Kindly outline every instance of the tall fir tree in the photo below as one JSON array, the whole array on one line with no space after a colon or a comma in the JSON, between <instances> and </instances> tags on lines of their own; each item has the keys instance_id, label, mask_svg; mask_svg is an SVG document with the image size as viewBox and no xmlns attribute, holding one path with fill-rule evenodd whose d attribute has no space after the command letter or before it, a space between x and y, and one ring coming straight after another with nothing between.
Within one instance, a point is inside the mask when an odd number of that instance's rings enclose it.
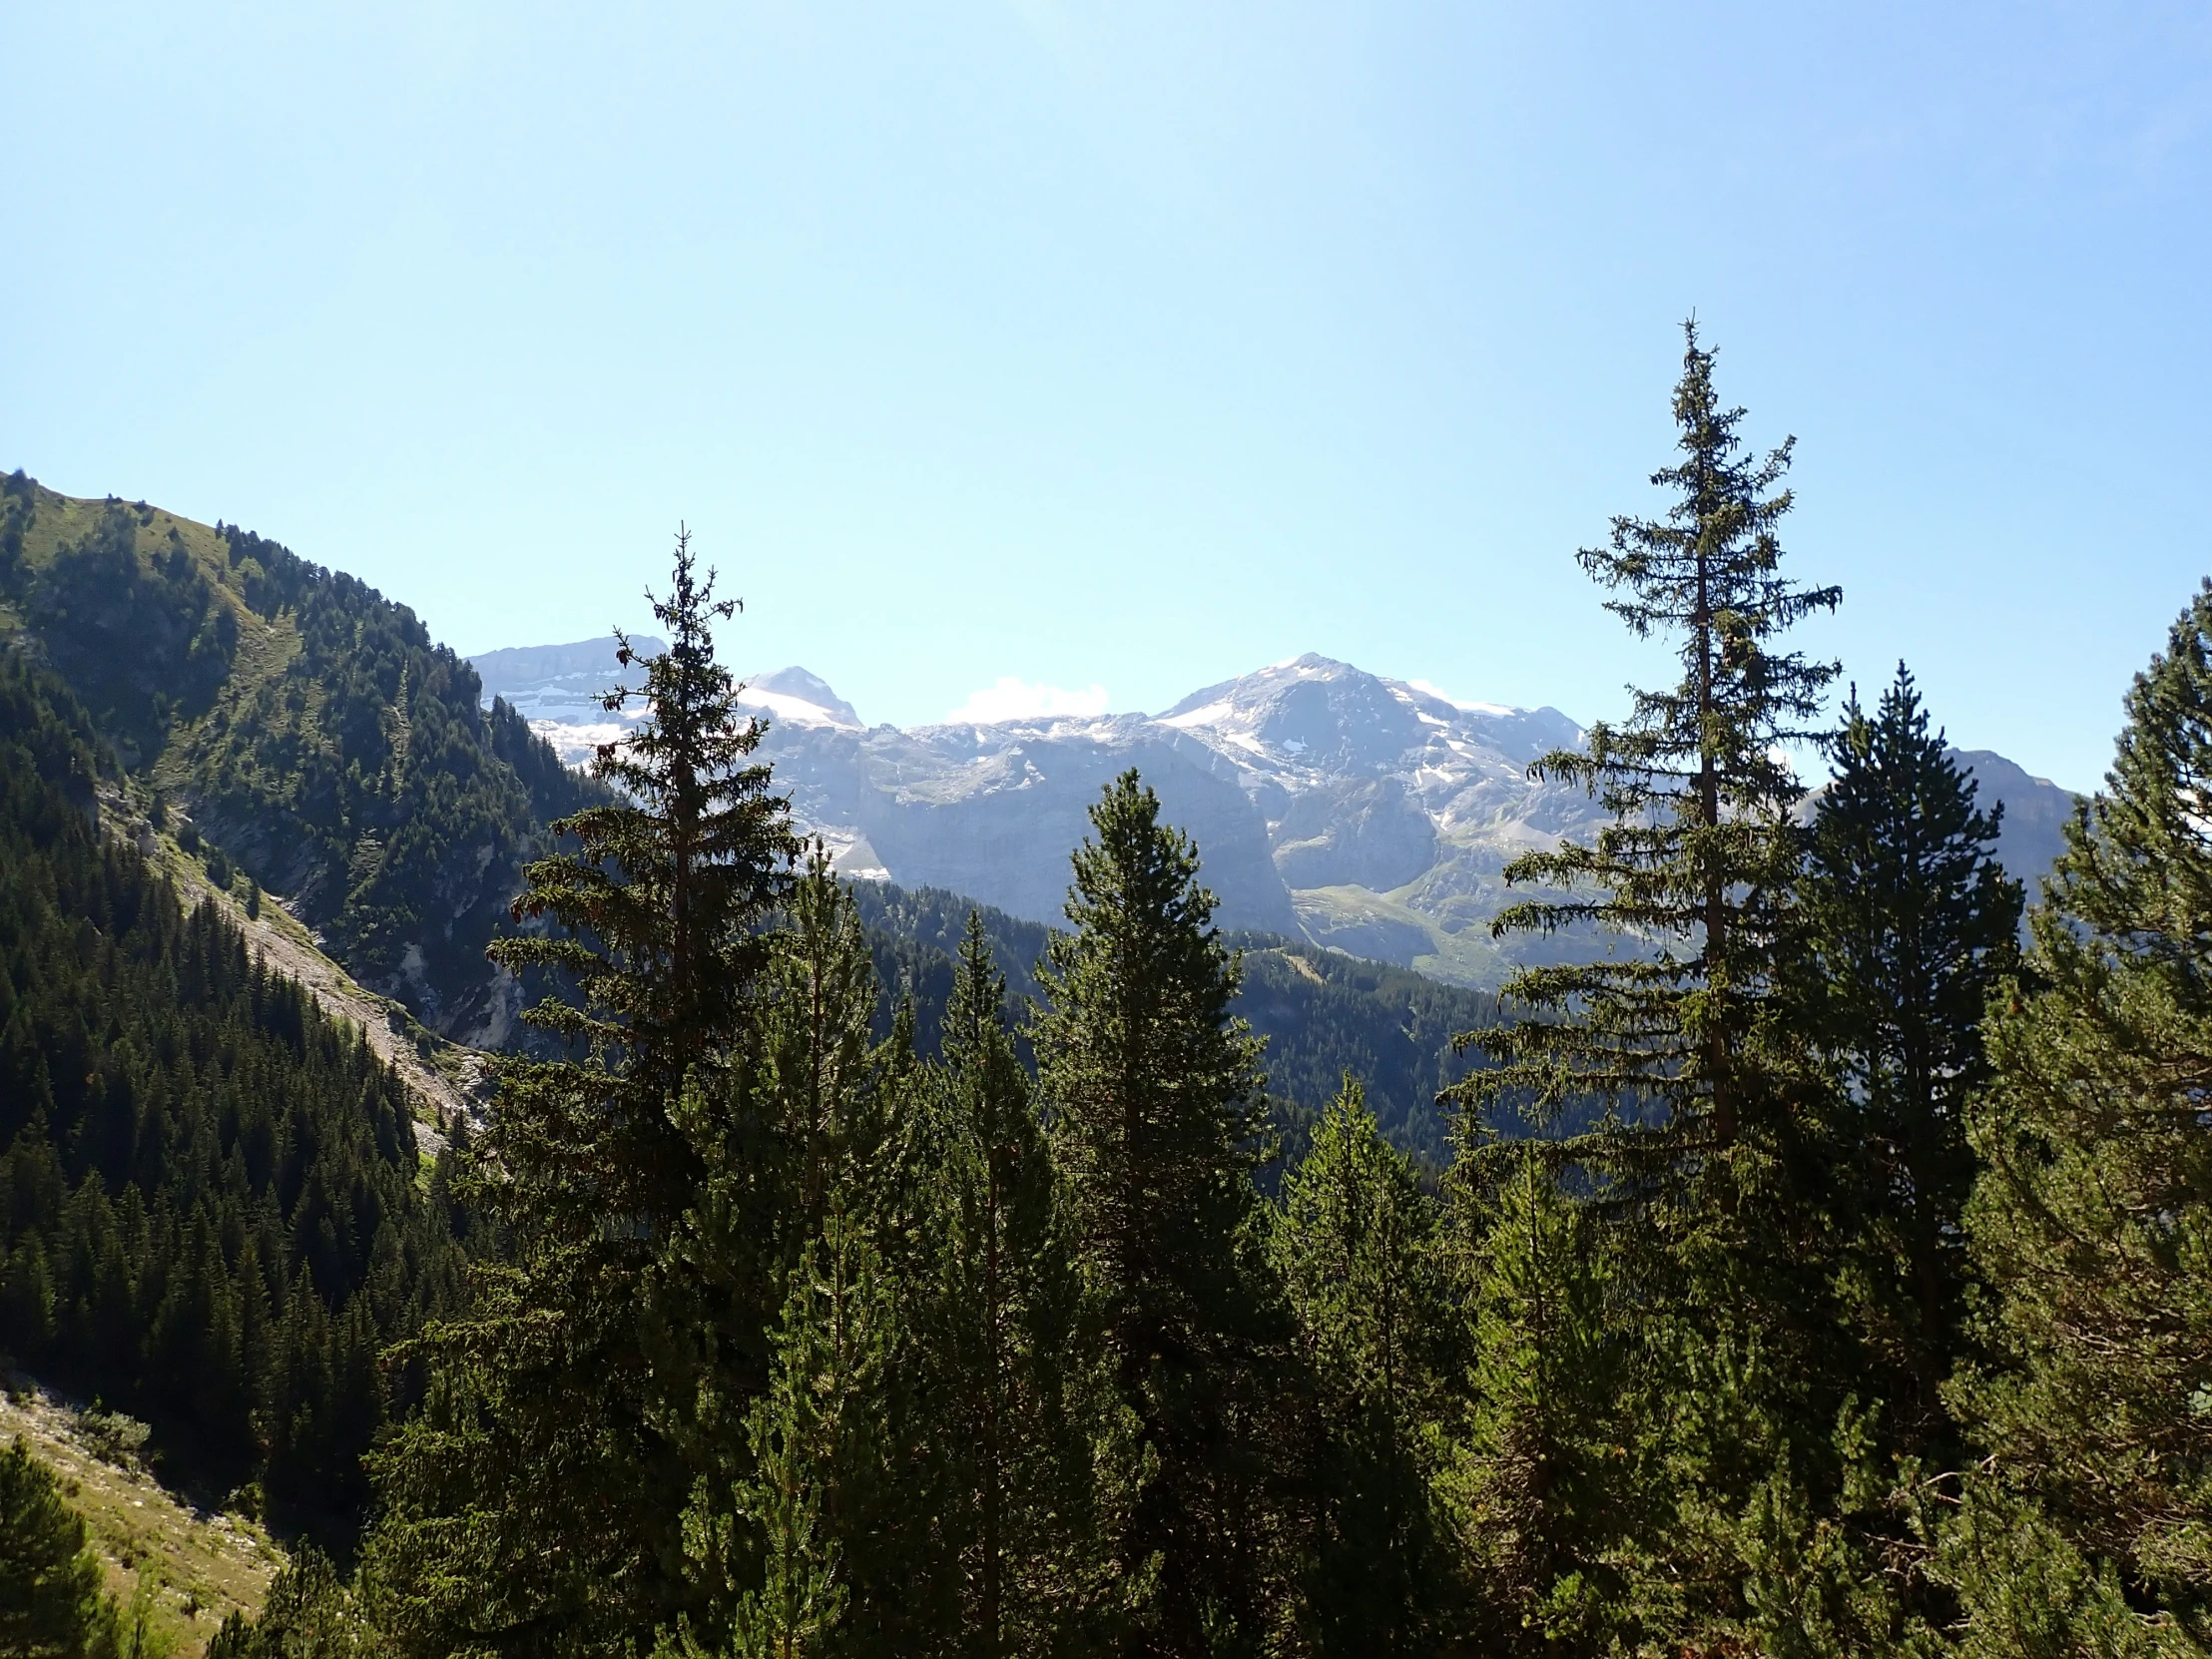
<instances>
[{"instance_id":1,"label":"tall fir tree","mask_svg":"<svg viewBox=\"0 0 2212 1659\"><path fill-rule=\"evenodd\" d=\"M2167 647L2135 681L2106 788L2079 812L2032 924L2034 988L1993 1009L1985 1034L1995 1078L1977 1099L1970 1132L1983 1166L1967 1216L1971 1251L1986 1283L1988 1365L1955 1384L1951 1395L1989 1459L1946 1543L1945 1567L1965 1604L1969 1651L2212 1652L2212 1143L2205 1102L2212 1085L2212 583L2174 625Z\"/></svg>"},{"instance_id":2,"label":"tall fir tree","mask_svg":"<svg viewBox=\"0 0 2212 1659\"><path fill-rule=\"evenodd\" d=\"M1782 575L1778 524L1794 502L1779 484L1790 463L1791 441L1760 459L1746 453L1738 433L1744 410L1721 407L1713 381L1714 355L1687 323L1683 374L1673 396L1681 461L1651 479L1678 497L1664 519L1615 518L1610 543L1577 556L1634 637L1675 640L1683 678L1667 690L1635 690L1628 721L1592 727L1583 748L1544 755L1530 776L1584 785L1610 817L1593 841L1522 854L1506 867L1507 880L1563 889L1510 906L1493 922L1493 935L1593 925L1629 946L1589 961L1524 968L1503 989L1536 1015L1472 1037L1495 1062L1454 1092L1469 1105L1525 1091L1544 1115L1588 1097L1623 1108L1619 1121L1595 1134L1584 1151L1622 1181L1708 1170L1725 1180L1748 1133L1768 1128L1790 1094L1773 1029L1804 839L1794 812L1804 790L1785 750L1820 735L1811 726L1837 668L1777 649L1790 627L1841 602L1839 588L1801 588Z\"/></svg>"},{"instance_id":3,"label":"tall fir tree","mask_svg":"<svg viewBox=\"0 0 2212 1659\"><path fill-rule=\"evenodd\" d=\"M1198 851L1186 835L1160 822L1159 799L1128 772L1090 810L1095 835L1076 851L1067 915L1074 931L1054 938L1039 977L1045 1000L1034 1027L1040 1087L1083 1269L1099 1301L1116 1393L1137 1438L1118 1529L1106 1546L1128 1604L1114 1641L1127 1654L1193 1655L1222 1649L1258 1650L1284 1612L1288 1548L1275 1438L1288 1429L1272 1382L1289 1331L1262 1252L1251 1172L1261 1120L1260 1044L1231 1012L1241 966L1211 923L1216 899L1200 884Z\"/></svg>"},{"instance_id":4,"label":"tall fir tree","mask_svg":"<svg viewBox=\"0 0 2212 1659\"><path fill-rule=\"evenodd\" d=\"M1976 1166L1965 1136L1965 1102L1988 1077L1980 1034L1984 1004L1994 984L2017 969L2022 893L1994 856L2001 810L1977 811L1974 787L1931 728L1915 684L1903 665L1872 716L1853 697L1834 745L1835 773L1817 808L1800 898L1808 939L1805 1019L1837 1070L1846 1098L1846 1156L1836 1168L1850 1207L1842 1217L1848 1314L1866 1347L1870 1391L1885 1403L1887 1442L1908 1454L1939 1453L1949 1426L1937 1392L1955 1356L1969 1275L1960 1223Z\"/></svg>"},{"instance_id":5,"label":"tall fir tree","mask_svg":"<svg viewBox=\"0 0 2212 1659\"><path fill-rule=\"evenodd\" d=\"M1634 1313L1643 1421L1680 1430L1655 1456L1680 1489L1651 1510L1664 1532L1637 1541L1647 1566L1625 1592L1646 1641L1768 1640L1750 1589L1754 1492L1790 1463L1829 1496L1840 1481L1831 1436L1846 1395L1834 1355L1830 1100L1789 998L1800 935L1796 899L1806 840L1790 747L1807 743L1836 668L1782 648L1793 626L1840 603L1838 588L1802 588L1781 572L1791 442L1759 458L1738 435L1744 411L1719 402L1712 353L1687 323L1682 376L1672 397L1680 459L1651 480L1676 498L1663 519L1615 518L1609 544L1578 556L1632 635L1674 643L1682 678L1666 690L1634 690L1629 719L1592 728L1583 748L1543 756L1530 775L1584 784L1610 817L1592 841L1523 854L1506 867L1508 880L1553 888L1501 912L1493 933L1589 928L1608 946L1601 956L1518 971L1502 993L1530 1015L1465 1038L1495 1061L1449 1093L1469 1110L1513 1100L1555 1133L1568 1111L1603 1113L1595 1127L1563 1139L1552 1159L1611 1220L1606 1254ZM1678 1396L1722 1380L1733 1403L1702 1418L1669 1418Z\"/></svg>"},{"instance_id":6,"label":"tall fir tree","mask_svg":"<svg viewBox=\"0 0 2212 1659\"><path fill-rule=\"evenodd\" d=\"M492 947L508 969L558 969L574 981L578 998L547 997L527 1016L568 1048L560 1058L502 1060L496 1109L466 1197L504 1249L478 1266L469 1316L433 1332L423 1346L441 1376L431 1405L382 1461L385 1518L369 1554L385 1618L416 1652L598 1653L641 1642L693 1604L681 1524L693 1479L680 1437L700 1387L697 1272L674 1245L700 1196L706 1156L685 1103L713 1093L747 1027L749 993L771 950L763 929L785 893L797 845L766 768L750 759L762 735L714 652L713 627L735 615L679 533L669 596L652 603L670 646L643 664L618 632L618 661L645 669L642 684L607 694L610 713L642 701L645 720L626 740L600 749L594 771L619 794L553 826L576 849L531 863L514 917L535 924Z\"/></svg>"}]
</instances>

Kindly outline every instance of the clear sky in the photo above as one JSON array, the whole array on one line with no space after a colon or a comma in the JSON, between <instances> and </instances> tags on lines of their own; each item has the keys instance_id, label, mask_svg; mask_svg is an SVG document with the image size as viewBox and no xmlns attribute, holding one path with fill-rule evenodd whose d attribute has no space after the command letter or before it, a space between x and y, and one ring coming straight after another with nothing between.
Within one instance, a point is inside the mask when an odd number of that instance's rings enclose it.
<instances>
[{"instance_id":1,"label":"clear sky","mask_svg":"<svg viewBox=\"0 0 2212 1659\"><path fill-rule=\"evenodd\" d=\"M1618 513L1652 507L1684 314L1696 309L1757 441L1797 434L1795 572L1847 588L1844 612L1804 636L1870 686L1908 658L1952 737L2082 788L2101 777L2124 690L2212 562L2212 12L2200 4L1205 4L1195 0L892 4L150 6L0 0L6 258L0 261L0 461L74 494L114 493L252 527L402 598L459 649L568 640L639 620L679 518L749 606L725 653L742 668L804 663L876 721L1049 702L1158 710L1196 687L1311 649L1472 698L1609 716L1658 664L1630 652L1571 558Z\"/></svg>"}]
</instances>

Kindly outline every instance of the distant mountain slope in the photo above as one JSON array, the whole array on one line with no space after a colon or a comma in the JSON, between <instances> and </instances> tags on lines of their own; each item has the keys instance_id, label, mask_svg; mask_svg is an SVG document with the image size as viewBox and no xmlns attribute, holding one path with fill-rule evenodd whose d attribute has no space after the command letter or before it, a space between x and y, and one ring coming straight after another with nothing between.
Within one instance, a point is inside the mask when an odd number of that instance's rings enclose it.
<instances>
[{"instance_id":1,"label":"distant mountain slope","mask_svg":"<svg viewBox=\"0 0 2212 1659\"><path fill-rule=\"evenodd\" d=\"M1311 654L1194 693L1158 717L1127 715L913 728L868 727L817 677L795 668L754 677L748 696L771 723L761 754L775 764L801 824L830 843L846 873L963 892L1033 922L1055 919L1064 890L1067 852L1087 832L1086 810L1107 778L1133 765L1160 794L1168 817L1197 836L1225 924L1288 935L1470 986L1495 986L1515 964L1588 950L1585 938L1491 940L1488 924L1510 899L1501 870L1519 851L1593 833L1603 815L1579 788L1529 780L1527 764L1550 748L1579 744L1582 729L1560 712L1454 701L1421 684L1389 680ZM613 675L611 646L583 644L542 659L514 651L472 659L542 735L570 754L615 728L566 726L583 688ZM2031 887L2055 856L2073 797L1986 751L1958 756L2007 812L2000 854Z\"/></svg>"},{"instance_id":2,"label":"distant mountain slope","mask_svg":"<svg viewBox=\"0 0 2212 1659\"><path fill-rule=\"evenodd\" d=\"M304 990L257 962L243 933L214 902L188 906L154 865L103 828L99 793L114 793L92 722L51 671L0 653L0 1350L40 1378L150 1421L172 1472L217 1493L254 1480L279 1515L347 1530L367 1500L359 1459L413 1385L407 1374L379 1372L381 1351L453 1305L460 1271L439 1204L424 1188L408 1091L354 1030L325 1016Z\"/></svg>"},{"instance_id":3,"label":"distant mountain slope","mask_svg":"<svg viewBox=\"0 0 2212 1659\"><path fill-rule=\"evenodd\" d=\"M1448 1160L1445 1120L1433 1097L1475 1063L1450 1051L1452 1035L1494 1023L1498 1013L1493 996L1272 934L1232 935L1244 950L1245 983L1234 1010L1269 1040L1264 1062L1269 1090L1292 1140L1337 1092L1348 1069L1361 1078L1382 1128L1394 1144L1437 1166ZM914 999L918 1047L934 1054L952 985L954 960L972 907L980 916L1017 1020L1038 989L1034 970L1052 934L1049 928L936 887L910 891L883 882L854 885L882 989L877 1033L888 1033L893 1001L904 990Z\"/></svg>"},{"instance_id":4,"label":"distant mountain slope","mask_svg":"<svg viewBox=\"0 0 2212 1659\"><path fill-rule=\"evenodd\" d=\"M414 614L360 583L233 526L208 527L146 504L66 498L19 474L0 482L0 633L66 678L126 767L304 920L358 981L405 1002L425 1024L456 1040L493 1045L511 1034L518 997L482 956L543 823L597 795L504 704L481 708L476 672L432 639Z\"/></svg>"},{"instance_id":5,"label":"distant mountain slope","mask_svg":"<svg viewBox=\"0 0 2212 1659\"><path fill-rule=\"evenodd\" d=\"M2004 809L1998 840L1998 857L2013 876L2024 883L2029 902L2040 899L2039 882L2065 848L2064 826L2072 818L2079 798L2048 780L2031 776L2008 760L1991 752L1950 750L1950 759L1973 777L1980 800L2002 802Z\"/></svg>"}]
</instances>

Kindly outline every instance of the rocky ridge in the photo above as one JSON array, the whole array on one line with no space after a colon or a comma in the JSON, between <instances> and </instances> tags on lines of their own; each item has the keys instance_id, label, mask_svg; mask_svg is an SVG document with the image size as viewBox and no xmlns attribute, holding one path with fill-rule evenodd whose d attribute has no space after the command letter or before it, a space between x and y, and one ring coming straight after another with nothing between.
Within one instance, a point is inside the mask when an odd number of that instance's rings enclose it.
<instances>
[{"instance_id":1,"label":"rocky ridge","mask_svg":"<svg viewBox=\"0 0 2212 1659\"><path fill-rule=\"evenodd\" d=\"M1490 986L1544 943L1489 938L1489 922L1510 898L1501 871L1518 852L1593 833L1603 814L1578 787L1530 780L1527 766L1544 752L1581 743L1583 730L1562 712L1456 700L1423 683L1392 680L1311 653L1196 692L1157 716L1127 714L917 727L868 726L818 677L793 667L750 677L744 698L769 721L761 752L790 794L799 823L826 841L848 874L957 890L1031 920L1057 921L1066 886L1068 852L1087 832L1086 811L1104 782L1133 765L1159 793L1168 816L1199 840L1225 925L1282 933L1469 985ZM614 666L606 642L471 658L489 694L503 696L555 747L578 759L621 728L582 688L605 683ZM1958 755L2007 810L2001 852L2014 872L2033 881L2056 853L2071 795L1990 753ZM561 672L530 677L541 660Z\"/></svg>"}]
</instances>

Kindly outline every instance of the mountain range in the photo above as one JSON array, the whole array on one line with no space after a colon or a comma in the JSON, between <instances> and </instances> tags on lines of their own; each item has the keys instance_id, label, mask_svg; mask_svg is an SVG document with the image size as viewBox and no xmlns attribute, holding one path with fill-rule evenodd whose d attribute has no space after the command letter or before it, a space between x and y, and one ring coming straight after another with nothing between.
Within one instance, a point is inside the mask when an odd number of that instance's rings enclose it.
<instances>
[{"instance_id":1,"label":"mountain range","mask_svg":"<svg viewBox=\"0 0 2212 1659\"><path fill-rule=\"evenodd\" d=\"M21 474L0 478L0 664L19 659L83 720L82 743L105 770L98 799L85 777L65 781L127 861L148 859L190 899L225 893L267 966L300 981L339 1019L357 1024L417 1095L426 1121L475 1110L484 1050L530 1043L517 1011L540 990L492 967L484 946L508 921L522 863L544 850L546 823L607 795L572 765L624 727L598 701L615 670L608 643L486 654L482 673L436 642L408 607L235 525L204 525L147 503L66 497ZM1270 1095L1288 1146L1349 1069L1367 1080L1370 1106L1396 1143L1433 1162L1446 1152L1434 1094L1465 1068L1449 1037L1495 1019L1494 998L1279 934L1246 934L1248 974L1237 1009L1269 1043ZM931 1050L973 893L921 879L934 865L885 831L916 891L880 879L858 883L882 990L877 1023L887 1033L895 996L911 993L923 1052ZM773 721L768 754L807 798L808 822L836 835L848 870L882 876L881 854L819 804L843 744L863 731L855 712L817 678L791 670L755 677L744 697ZM979 914L1017 1002L1027 990L1089 795L1065 785L1059 820L1014 826L1029 867L1023 916L983 903ZM543 737L497 692L505 687L529 703ZM1212 867L1220 863L1211 823L1196 824ZM1277 883L1274 910L1245 909L1290 925ZM1242 799L1224 785L1216 795L1235 820ZM989 885L972 861L945 869Z\"/></svg>"},{"instance_id":2,"label":"mountain range","mask_svg":"<svg viewBox=\"0 0 2212 1659\"><path fill-rule=\"evenodd\" d=\"M846 874L963 892L1029 921L1057 922L1067 883L1067 852L1087 831L1086 812L1107 780L1133 766L1159 794L1167 817L1197 838L1224 925L1285 935L1471 986L1490 987L1534 955L1588 949L1586 940L1492 940L1488 924L1511 897L1501 871L1518 852L1594 833L1603 813L1579 786L1530 778L1529 764L1545 752L1582 743L1583 727L1558 710L1455 700L1420 682L1389 679L1310 653L1192 693L1164 712L920 726L869 725L820 677L795 666L750 676L741 697L768 725L761 751L790 795L799 825L826 842ZM502 700L572 764L626 727L597 697L616 673L610 641L496 651L472 658L487 701ZM1952 751L1987 800L2004 804L2000 857L2031 891L2058 852L2074 797L1990 751Z\"/></svg>"}]
</instances>

